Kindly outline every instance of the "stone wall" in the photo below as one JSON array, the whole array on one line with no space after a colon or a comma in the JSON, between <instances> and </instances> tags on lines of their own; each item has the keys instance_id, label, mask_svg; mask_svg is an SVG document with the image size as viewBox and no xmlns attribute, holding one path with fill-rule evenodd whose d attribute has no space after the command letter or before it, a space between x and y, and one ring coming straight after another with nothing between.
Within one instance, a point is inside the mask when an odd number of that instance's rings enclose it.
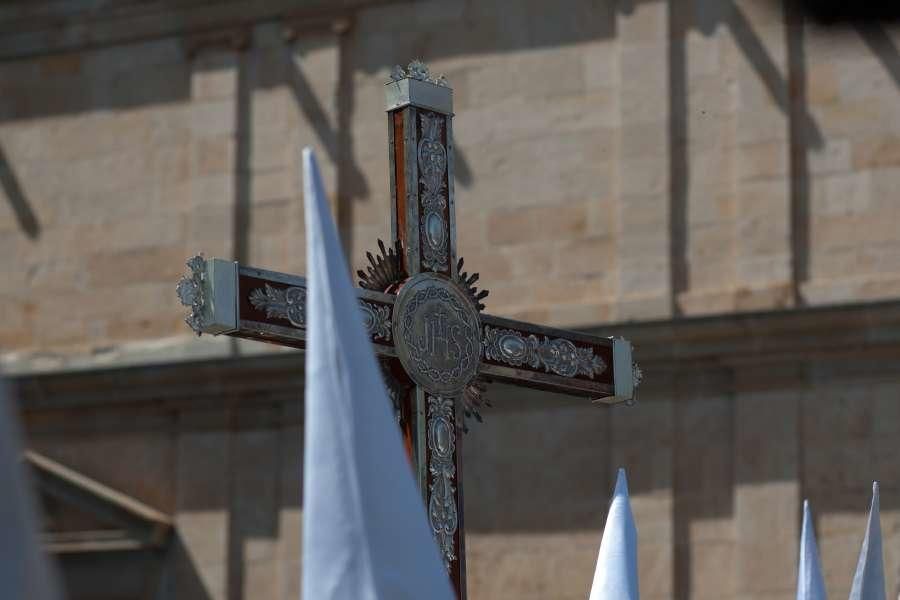
<instances>
[{"instance_id":1,"label":"stone wall","mask_svg":"<svg viewBox=\"0 0 900 600\"><path fill-rule=\"evenodd\" d=\"M567 0L548 14L537 2L509 12L501 1L388 3L323 12L313 3L291 12L277 3L237 20L231 10L172 9L150 8L135 39L120 39L128 11L59 17L59 22L82 24L99 41L91 46L64 27L68 41L36 46L41 16L16 21L6 10L7 36L16 24L31 41L1 64L0 139L3 200L0 204L0 248L6 258L0 290L0 340L7 363L19 369L122 360L131 348L170 342L167 352L190 343L171 289L187 255L199 251L278 270L302 271L304 264L297 153L306 143L318 149L350 258L357 265L389 228L386 134L382 85L392 64L420 55L448 77L455 89L459 249L470 267L482 272L490 312L570 326L896 298L900 271L899 205L890 198L898 166L893 129L898 118L896 27L819 29L769 2L593 3Z\"/></svg>"},{"instance_id":2,"label":"stone wall","mask_svg":"<svg viewBox=\"0 0 900 600\"><path fill-rule=\"evenodd\" d=\"M178 540L171 550L166 597L296 598L299 578L300 386L296 355L251 357L272 347L190 336L173 291L185 258L198 251L272 269L302 273L305 259L298 160L301 145L316 147L347 253L355 264L389 232L387 146L382 86L392 65L419 56L454 86L459 250L488 290L491 313L632 336L647 375L637 407L608 409L506 389L491 389L497 408L465 439L470 598L585 598L615 467L628 467L640 534L641 583L645 598L791 598L801 500L813 500L830 595L846 594L862 532L871 479L882 478L887 592L899 593L897 427L897 299L900 289L900 207L893 197L900 172L900 30L890 26L820 28L768 1L736 0L587 2L501 2L129 1L99 10L88 4L14 1L0 7L0 353L6 369L19 374L31 444L38 450L176 517Z\"/></svg>"},{"instance_id":3,"label":"stone wall","mask_svg":"<svg viewBox=\"0 0 900 600\"><path fill-rule=\"evenodd\" d=\"M900 307L895 303L869 308L820 310L805 316L773 313L736 320L721 318L618 328L645 348L646 383L635 406L609 408L563 397L494 385L487 391L494 405L463 439L469 599L573 600L586 598L617 466L627 467L639 540L640 583L643 599L793 599L801 506L806 497L813 505L829 596L847 595L864 529L872 479L881 479L885 569L889 598L900 592L900 466L894 453L900 428ZM297 599L300 571L302 428L302 378L298 355L18 378L32 448L175 517L177 537L169 551L162 599Z\"/></svg>"},{"instance_id":4,"label":"stone wall","mask_svg":"<svg viewBox=\"0 0 900 600\"><path fill-rule=\"evenodd\" d=\"M287 359L222 363L192 363L176 367L104 371L19 380L30 447L173 517L175 530L160 577L158 599L224 600L236 598L285 599L299 596L300 560L300 495L302 475L302 429L301 424L302 372L296 354ZM82 594L91 582L67 556L66 572L73 582L80 582ZM102 588L89 557L81 556L82 570L95 576L93 586ZM87 592L83 598L100 597Z\"/></svg>"}]
</instances>

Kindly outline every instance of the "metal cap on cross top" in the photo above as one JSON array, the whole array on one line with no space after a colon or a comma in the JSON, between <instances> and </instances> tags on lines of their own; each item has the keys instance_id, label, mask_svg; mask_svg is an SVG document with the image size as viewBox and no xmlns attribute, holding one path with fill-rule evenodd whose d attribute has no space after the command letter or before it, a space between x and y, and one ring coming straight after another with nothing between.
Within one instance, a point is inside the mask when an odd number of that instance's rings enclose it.
<instances>
[{"instance_id":1,"label":"metal cap on cross top","mask_svg":"<svg viewBox=\"0 0 900 600\"><path fill-rule=\"evenodd\" d=\"M419 60L414 60L405 68L398 65L392 69L389 82L385 83L386 91L386 111L392 111L411 105L439 112L446 115L452 115L452 89L443 75L433 76L427 66Z\"/></svg>"},{"instance_id":2,"label":"metal cap on cross top","mask_svg":"<svg viewBox=\"0 0 900 600\"><path fill-rule=\"evenodd\" d=\"M433 533L459 598L465 598L465 543L462 504L462 437L467 417L481 418L486 383L495 381L572 395L611 404L632 401L642 377L627 340L558 329L485 314L483 301L489 292L475 287L480 275L463 272L463 259L457 257L453 177L452 92L443 77L436 77L418 60L405 67L395 67L386 86L391 208L391 245L378 240L379 254L367 253L369 268L359 271L358 303L375 352L381 362L387 386L426 507ZM178 284L178 297L192 311L185 321L195 332L228 335L303 349L306 341L306 284L303 277L241 265L233 261L197 256L187 262L191 273Z\"/></svg>"}]
</instances>

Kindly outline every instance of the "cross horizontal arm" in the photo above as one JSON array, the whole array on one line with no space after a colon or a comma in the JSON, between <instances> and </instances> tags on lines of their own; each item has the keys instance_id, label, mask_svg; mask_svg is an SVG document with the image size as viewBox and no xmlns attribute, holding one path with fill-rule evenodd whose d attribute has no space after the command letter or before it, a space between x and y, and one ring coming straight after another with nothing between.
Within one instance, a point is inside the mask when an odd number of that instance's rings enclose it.
<instances>
[{"instance_id":1,"label":"cross horizontal arm","mask_svg":"<svg viewBox=\"0 0 900 600\"><path fill-rule=\"evenodd\" d=\"M186 262L192 273L182 279L177 290L182 303L193 310L185 321L198 333L222 334L297 348L305 348L306 322L306 278L240 265L236 262L213 258L207 259L197 256ZM395 296L363 289L356 289L365 325L377 355L384 357L394 357L395 353L392 341L391 314Z\"/></svg>"},{"instance_id":2,"label":"cross horizontal arm","mask_svg":"<svg viewBox=\"0 0 900 600\"><path fill-rule=\"evenodd\" d=\"M481 315L481 363L477 373L483 378L613 403L631 400L641 372L633 365L631 344L625 340L596 336L488 315ZM301 349L305 347L306 323L306 278L257 268L241 266L237 262L197 256L186 262L192 273L178 284L178 296L192 311L185 321L198 333L221 334ZM357 289L360 308L376 354L381 357L397 357L392 335L392 314L396 296L364 289Z\"/></svg>"},{"instance_id":3,"label":"cross horizontal arm","mask_svg":"<svg viewBox=\"0 0 900 600\"><path fill-rule=\"evenodd\" d=\"M624 339L595 336L482 314L482 362L478 373L485 378L549 391L590 398L608 403L632 400L635 384L640 378L640 371L633 365L631 344Z\"/></svg>"}]
</instances>

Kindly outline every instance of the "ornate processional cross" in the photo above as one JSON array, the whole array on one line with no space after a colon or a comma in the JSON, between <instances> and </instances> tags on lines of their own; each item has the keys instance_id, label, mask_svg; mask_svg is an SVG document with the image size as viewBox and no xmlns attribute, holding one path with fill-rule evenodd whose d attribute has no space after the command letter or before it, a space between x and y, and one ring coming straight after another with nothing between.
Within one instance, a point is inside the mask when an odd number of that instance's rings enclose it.
<instances>
[{"instance_id":1,"label":"ornate processional cross","mask_svg":"<svg viewBox=\"0 0 900 600\"><path fill-rule=\"evenodd\" d=\"M386 87L392 211L391 232L393 243L388 249L379 239L380 256L369 254L368 272L359 271L358 301L373 347L381 363L435 538L459 598L465 599L465 561L460 431L465 429L465 416L479 417L485 381L499 381L612 403L631 400L641 376L628 341L549 328L484 314L482 300L487 294L474 286L479 274L468 276L456 254L452 125L452 92L442 77L436 79L416 60L405 69L396 66ZM198 333L223 334L303 349L305 342L305 281L302 277L244 266L232 261L196 256L187 261L191 273L178 284L179 299L192 310L185 321Z\"/></svg>"}]
</instances>

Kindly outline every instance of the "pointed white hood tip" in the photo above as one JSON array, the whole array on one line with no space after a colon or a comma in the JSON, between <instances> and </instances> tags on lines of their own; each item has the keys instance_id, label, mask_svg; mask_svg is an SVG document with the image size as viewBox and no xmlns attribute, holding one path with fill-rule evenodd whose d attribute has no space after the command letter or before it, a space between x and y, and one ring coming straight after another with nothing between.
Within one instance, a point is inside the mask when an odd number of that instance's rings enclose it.
<instances>
[{"instance_id":1,"label":"pointed white hood tip","mask_svg":"<svg viewBox=\"0 0 900 600\"><path fill-rule=\"evenodd\" d=\"M362 318L312 150L303 149L303 165L307 242L307 323L303 510L302 597L318 600L416 600L420 599L453 600L452 588L434 540L421 497L417 491L370 342L364 331Z\"/></svg>"},{"instance_id":2,"label":"pointed white hood tip","mask_svg":"<svg viewBox=\"0 0 900 600\"><path fill-rule=\"evenodd\" d=\"M19 598L33 600L55 600L59 598L59 588L56 570L47 560L38 539L38 519L35 509L36 504L30 480L21 459L22 447L18 418L15 411L17 404L11 396L4 381L0 378L0 488L3 492L0 496L0 587L3 598Z\"/></svg>"},{"instance_id":3,"label":"pointed white hood tip","mask_svg":"<svg viewBox=\"0 0 900 600\"><path fill-rule=\"evenodd\" d=\"M805 499L803 507L803 518L801 536L796 600L827 600L824 582L814 529L812 516L809 501Z\"/></svg>"},{"instance_id":4,"label":"pointed white hood tip","mask_svg":"<svg viewBox=\"0 0 900 600\"><path fill-rule=\"evenodd\" d=\"M617 479L602 538L593 582L589 600L639 600L637 564L637 535L630 504L626 474L624 469L620 468L617 474Z\"/></svg>"},{"instance_id":5,"label":"pointed white hood tip","mask_svg":"<svg viewBox=\"0 0 900 600\"><path fill-rule=\"evenodd\" d=\"M866 530L852 584L849 600L885 600L885 584L883 568L882 541L880 522L879 495L879 485L877 481L873 483L872 497Z\"/></svg>"},{"instance_id":6,"label":"pointed white hood tip","mask_svg":"<svg viewBox=\"0 0 900 600\"><path fill-rule=\"evenodd\" d=\"M624 498L626 502L629 502L629 495L627 477L626 472L624 468L619 468L617 471L617 476L613 496L614 499L619 498Z\"/></svg>"}]
</instances>

